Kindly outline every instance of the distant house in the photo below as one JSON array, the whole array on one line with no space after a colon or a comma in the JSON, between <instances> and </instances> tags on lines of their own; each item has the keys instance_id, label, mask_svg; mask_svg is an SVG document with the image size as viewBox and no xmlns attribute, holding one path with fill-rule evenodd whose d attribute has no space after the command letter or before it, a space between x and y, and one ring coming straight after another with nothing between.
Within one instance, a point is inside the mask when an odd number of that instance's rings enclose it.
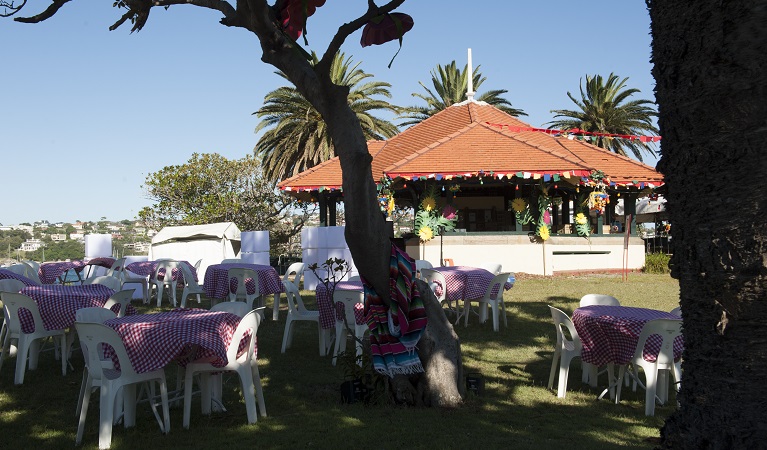
<instances>
[{"instance_id":1,"label":"distant house","mask_svg":"<svg viewBox=\"0 0 767 450\"><path fill-rule=\"evenodd\" d=\"M71 240L84 241L84 234L82 233L71 233L70 232L69 237Z\"/></svg>"},{"instance_id":2,"label":"distant house","mask_svg":"<svg viewBox=\"0 0 767 450\"><path fill-rule=\"evenodd\" d=\"M65 234L51 234L50 236L51 240L55 242L66 241L67 239L67 235Z\"/></svg>"},{"instance_id":3,"label":"distant house","mask_svg":"<svg viewBox=\"0 0 767 450\"><path fill-rule=\"evenodd\" d=\"M38 239L29 239L21 244L20 250L26 252L32 252L37 250L43 246L42 240Z\"/></svg>"},{"instance_id":4,"label":"distant house","mask_svg":"<svg viewBox=\"0 0 767 450\"><path fill-rule=\"evenodd\" d=\"M81 222L79 221L73 224L72 223L73 228L77 231L82 231L84 228L84 224Z\"/></svg>"}]
</instances>

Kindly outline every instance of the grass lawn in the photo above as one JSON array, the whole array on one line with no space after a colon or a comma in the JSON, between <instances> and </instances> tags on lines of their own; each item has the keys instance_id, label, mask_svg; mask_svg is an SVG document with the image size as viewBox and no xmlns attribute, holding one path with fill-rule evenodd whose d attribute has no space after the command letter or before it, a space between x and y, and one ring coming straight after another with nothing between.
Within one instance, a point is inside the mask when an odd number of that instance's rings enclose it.
<instances>
[{"instance_id":1,"label":"grass lawn","mask_svg":"<svg viewBox=\"0 0 767 450\"><path fill-rule=\"evenodd\" d=\"M247 425L244 405L240 400L236 376L225 379L224 402L227 412L201 416L198 397L193 401L191 430L182 429L182 407L171 408L171 433L162 436L147 404L139 404L136 428L113 427L112 448L293 448L300 447L333 448L369 447L374 448L566 448L571 449L652 448L666 416L673 411L675 400L672 392L669 405L656 407L655 417L644 417L644 391L625 390L620 405L596 398L603 388L592 389L580 382L580 364L572 362L566 400L546 388L555 336L547 304L571 313L584 293L601 293L616 296L623 305L669 310L678 305L678 283L667 275L632 274L625 283L618 274L551 278L521 277L505 297L509 326L493 333L491 321L480 325L472 315L468 327L455 327L461 339L465 372L480 372L486 382L483 396L468 395L463 406L455 410L426 409L341 403L339 386L344 377L341 367L332 367L330 357L318 356L316 324L298 322L293 347L284 354L280 352L286 309L284 302L279 323L267 319L258 331L259 361L268 415L253 425ZM51 351L41 354L39 369L27 373L23 386L13 385L14 358L6 360L0 374L0 447L8 449L72 448L74 444L77 422L75 412L83 365L79 349L71 358L75 369L63 377ZM83 448L97 448L98 395L93 396L86 426ZM175 383L175 368L169 367L165 371L171 388ZM314 292L304 291L301 297L313 308ZM267 299L267 317L271 317L271 299ZM202 307L208 308L210 303L203 299ZM151 311L137 303L141 311Z\"/></svg>"}]
</instances>

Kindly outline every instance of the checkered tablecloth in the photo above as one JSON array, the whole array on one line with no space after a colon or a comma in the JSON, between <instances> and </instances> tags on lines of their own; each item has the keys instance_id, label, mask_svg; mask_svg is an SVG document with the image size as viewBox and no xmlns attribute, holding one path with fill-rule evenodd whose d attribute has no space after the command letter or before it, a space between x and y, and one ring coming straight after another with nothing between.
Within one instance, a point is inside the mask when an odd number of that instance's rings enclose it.
<instances>
[{"instance_id":1,"label":"checkered tablecloth","mask_svg":"<svg viewBox=\"0 0 767 450\"><path fill-rule=\"evenodd\" d=\"M671 319L680 320L678 316L662 311L640 308L617 306L595 305L575 309L572 319L583 346L581 357L583 361L596 365L611 363L622 365L629 363L635 352L639 336L646 322L656 319ZM662 340L658 335L649 338L644 350L645 360L654 361L657 356ZM683 342L682 337L677 337L674 342L674 358L678 359L681 355L683 350Z\"/></svg>"},{"instance_id":2,"label":"checkered tablecloth","mask_svg":"<svg viewBox=\"0 0 767 450\"><path fill-rule=\"evenodd\" d=\"M278 295L284 291L284 287L277 271L272 266L243 263L227 263L225 264L216 264L208 266L203 285L207 297L212 298L223 299L227 298L230 292L235 292L237 288L237 283L235 279L228 280L228 270L231 268L246 268L256 271L258 275L259 291L260 295L273 294ZM251 293L255 292L255 285L253 280L246 279L246 288L247 292Z\"/></svg>"},{"instance_id":3,"label":"checkered tablecloth","mask_svg":"<svg viewBox=\"0 0 767 450\"><path fill-rule=\"evenodd\" d=\"M77 272L82 271L86 264L83 260L75 260L75 261L53 262L49 262L41 264L38 270L38 274L40 279L43 284L52 284L63 274L72 268Z\"/></svg>"},{"instance_id":4,"label":"checkered tablecloth","mask_svg":"<svg viewBox=\"0 0 767 450\"><path fill-rule=\"evenodd\" d=\"M320 316L320 324L323 329L328 329L335 328L336 320L343 320L344 311L342 304L336 304L336 315L333 314L333 305L328 291L324 284L319 283L316 288L316 299ZM363 291L363 287L361 282L342 281L337 284L335 288L343 290ZM355 316L356 324L365 324L364 309L363 304L361 303L355 305Z\"/></svg>"},{"instance_id":5,"label":"checkered tablecloth","mask_svg":"<svg viewBox=\"0 0 767 450\"><path fill-rule=\"evenodd\" d=\"M467 300L482 298L495 275L485 269L465 266L450 266L446 267L437 267L432 269L443 274L446 284L446 299L450 301ZM437 282L435 295L440 296L444 288ZM507 281L504 286L505 291L511 289L513 284Z\"/></svg>"},{"instance_id":6,"label":"checkered tablecloth","mask_svg":"<svg viewBox=\"0 0 767 450\"><path fill-rule=\"evenodd\" d=\"M52 284L39 286L28 286L20 292L34 299L38 306L44 327L48 330L58 330L70 328L74 325L76 311L81 308L88 307L102 307L108 298L115 292L111 289L101 284L83 285L69 285ZM31 315L26 310L22 310L19 315L23 332L28 333L34 331L34 321ZM126 314L135 314L135 309L130 305ZM119 306L115 305L115 313Z\"/></svg>"},{"instance_id":7,"label":"checkered tablecloth","mask_svg":"<svg viewBox=\"0 0 767 450\"><path fill-rule=\"evenodd\" d=\"M210 358L210 363L217 367L221 367L227 364L227 349L240 320L239 316L227 312L177 308L171 311L153 314L141 314L108 320L104 323L117 332L125 345L128 356L133 367L139 374L163 368L174 360L182 365L194 360ZM243 339L238 350L243 351L248 339ZM112 357L107 350L107 356Z\"/></svg>"},{"instance_id":8,"label":"checkered tablecloth","mask_svg":"<svg viewBox=\"0 0 767 450\"><path fill-rule=\"evenodd\" d=\"M22 282L27 286L37 286L38 283L28 278L5 269L0 268L0 279L13 279L18 280Z\"/></svg>"},{"instance_id":9,"label":"checkered tablecloth","mask_svg":"<svg viewBox=\"0 0 767 450\"><path fill-rule=\"evenodd\" d=\"M125 266L125 269L130 272L140 276L149 277L153 275L160 261L142 261L129 264ZM172 269L172 278L178 282L178 285L183 285L183 273L177 269ZM178 261L181 263L186 265L194 276L197 281L198 279L197 271L194 266L187 261ZM164 278L164 273L160 273L159 276Z\"/></svg>"}]
</instances>

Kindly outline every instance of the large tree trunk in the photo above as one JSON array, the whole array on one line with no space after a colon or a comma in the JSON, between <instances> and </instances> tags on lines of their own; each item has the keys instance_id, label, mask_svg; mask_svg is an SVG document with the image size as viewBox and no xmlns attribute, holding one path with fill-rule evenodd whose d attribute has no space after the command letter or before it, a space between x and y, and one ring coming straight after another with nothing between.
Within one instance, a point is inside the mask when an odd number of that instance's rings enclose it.
<instances>
[{"instance_id":1,"label":"large tree trunk","mask_svg":"<svg viewBox=\"0 0 767 450\"><path fill-rule=\"evenodd\" d=\"M647 0L652 20L654 70L663 153L659 166L666 179L675 253L672 259L672 275L679 279L684 325L685 347L679 409L668 419L662 431L663 448L763 448L767 440L767 423L765 419L767 367L766 361L767 301L767 257L767 193L764 180L767 164L767 4L762 1L729 2L711 1Z\"/></svg>"}]
</instances>

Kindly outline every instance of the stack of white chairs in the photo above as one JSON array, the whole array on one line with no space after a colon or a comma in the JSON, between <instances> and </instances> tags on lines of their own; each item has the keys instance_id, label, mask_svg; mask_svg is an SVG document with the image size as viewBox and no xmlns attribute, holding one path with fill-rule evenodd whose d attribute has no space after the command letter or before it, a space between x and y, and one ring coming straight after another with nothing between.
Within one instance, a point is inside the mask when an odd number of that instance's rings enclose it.
<instances>
[{"instance_id":1,"label":"stack of white chairs","mask_svg":"<svg viewBox=\"0 0 767 450\"><path fill-rule=\"evenodd\" d=\"M464 299L464 325L468 327L468 318L470 310L470 305L471 301L479 302L480 309L490 306L491 310L494 331L499 331L499 316L502 312L505 327L508 326L507 321L504 301L503 300L505 290L504 288L505 284L508 280L510 273L500 273L495 275L493 279L488 286L483 297L478 299Z\"/></svg>"},{"instance_id":2,"label":"stack of white chairs","mask_svg":"<svg viewBox=\"0 0 767 450\"><path fill-rule=\"evenodd\" d=\"M167 292L169 300L175 308L177 303L176 290L177 281L173 279L172 273L174 268L180 270L180 262L173 260L160 260L157 264L154 272L148 280L150 294L148 295L151 299L151 292L156 289L157 301L157 307L161 306L163 292L167 287Z\"/></svg>"},{"instance_id":3,"label":"stack of white chairs","mask_svg":"<svg viewBox=\"0 0 767 450\"><path fill-rule=\"evenodd\" d=\"M303 276L306 268L306 264L302 262L296 262L291 264L283 275L282 279L283 285L287 282L292 282L295 286L297 290L300 286L301 280ZM278 320L279 316L279 300L281 296L275 294L274 299L275 297L273 308L273 320ZM289 279L292 275L294 280Z\"/></svg>"},{"instance_id":4,"label":"stack of white chairs","mask_svg":"<svg viewBox=\"0 0 767 450\"><path fill-rule=\"evenodd\" d=\"M200 295L205 294L204 286L200 286L191 270L183 262L178 266L182 273L183 277L184 288L181 295L181 302L180 304L181 308L185 308L188 296L195 295L199 305L201 303L201 299Z\"/></svg>"}]
</instances>

